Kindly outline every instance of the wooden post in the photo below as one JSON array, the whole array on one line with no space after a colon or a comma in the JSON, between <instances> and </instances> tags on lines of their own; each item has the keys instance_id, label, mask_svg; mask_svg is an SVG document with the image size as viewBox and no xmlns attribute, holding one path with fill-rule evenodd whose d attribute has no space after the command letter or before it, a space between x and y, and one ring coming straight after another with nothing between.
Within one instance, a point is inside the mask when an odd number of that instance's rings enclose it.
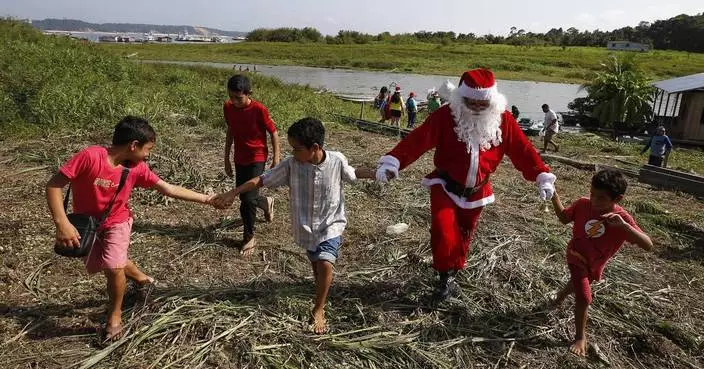
<instances>
[{"instance_id":1,"label":"wooden post","mask_svg":"<svg viewBox=\"0 0 704 369\"><path fill-rule=\"evenodd\" d=\"M365 101L361 101L361 106L359 119L363 119L364 102Z\"/></svg>"}]
</instances>

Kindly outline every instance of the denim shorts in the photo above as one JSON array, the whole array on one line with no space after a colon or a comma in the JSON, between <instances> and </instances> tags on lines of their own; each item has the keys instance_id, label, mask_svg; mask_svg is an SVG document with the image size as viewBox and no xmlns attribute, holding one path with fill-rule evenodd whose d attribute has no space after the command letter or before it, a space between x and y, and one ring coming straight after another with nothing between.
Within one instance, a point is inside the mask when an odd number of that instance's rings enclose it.
<instances>
[{"instance_id":1,"label":"denim shorts","mask_svg":"<svg viewBox=\"0 0 704 369\"><path fill-rule=\"evenodd\" d=\"M343 237L340 236L324 241L318 245L315 251L308 250L307 253L309 260L313 262L318 261L327 261L334 265L338 257L339 251L342 242L342 238Z\"/></svg>"}]
</instances>

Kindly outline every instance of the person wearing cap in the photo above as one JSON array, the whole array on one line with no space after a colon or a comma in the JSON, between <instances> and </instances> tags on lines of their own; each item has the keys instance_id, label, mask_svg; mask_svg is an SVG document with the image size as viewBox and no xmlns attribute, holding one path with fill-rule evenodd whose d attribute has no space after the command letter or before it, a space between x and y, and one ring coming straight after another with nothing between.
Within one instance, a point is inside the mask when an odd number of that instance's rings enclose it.
<instances>
[{"instance_id":1,"label":"person wearing cap","mask_svg":"<svg viewBox=\"0 0 704 369\"><path fill-rule=\"evenodd\" d=\"M412 129L415 125L417 113L418 111L417 104L414 98L416 96L415 92L410 92L408 99L406 101L406 108L408 115L408 121L407 128Z\"/></svg>"},{"instance_id":2,"label":"person wearing cap","mask_svg":"<svg viewBox=\"0 0 704 369\"><path fill-rule=\"evenodd\" d=\"M458 290L455 281L456 274L464 268L471 241L483 208L495 201L490 179L491 175L502 161L503 156L507 155L526 180L537 182L540 199L547 200L553 196L555 177L544 163L507 108L507 100L497 89L493 73L487 69L480 68L467 71L462 76L458 88L447 82L441 90L448 92L448 103L430 115L423 123L404 138L389 152L380 158L376 176L380 183L399 177L399 172L410 165L426 152L435 149L434 158L435 169L423 178L422 184L430 190L431 206L431 244L434 268L440 275L434 294L437 300L443 300Z\"/></svg>"},{"instance_id":3,"label":"person wearing cap","mask_svg":"<svg viewBox=\"0 0 704 369\"><path fill-rule=\"evenodd\" d=\"M434 90L428 97L428 113L430 114L439 109L442 104L439 95L438 91Z\"/></svg>"},{"instance_id":4,"label":"person wearing cap","mask_svg":"<svg viewBox=\"0 0 704 369\"><path fill-rule=\"evenodd\" d=\"M661 167L663 166L664 159L668 156L673 147L671 140L666 134L666 129L662 126L658 126L656 129L656 133L648 142L641 152L641 154L645 153L650 147L650 155L648 163L650 165Z\"/></svg>"},{"instance_id":5,"label":"person wearing cap","mask_svg":"<svg viewBox=\"0 0 704 369\"><path fill-rule=\"evenodd\" d=\"M401 96L401 90L399 86L396 86L395 91L389 99L388 106L391 119L391 124L400 128L400 120L403 114L404 108L404 102Z\"/></svg>"}]
</instances>

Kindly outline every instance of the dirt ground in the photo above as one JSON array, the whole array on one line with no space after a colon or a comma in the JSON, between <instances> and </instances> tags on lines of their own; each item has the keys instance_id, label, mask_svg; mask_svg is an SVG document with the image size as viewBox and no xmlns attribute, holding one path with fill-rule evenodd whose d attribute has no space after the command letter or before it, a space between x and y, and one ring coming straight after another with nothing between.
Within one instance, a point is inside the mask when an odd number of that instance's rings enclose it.
<instances>
[{"instance_id":1,"label":"dirt ground","mask_svg":"<svg viewBox=\"0 0 704 369\"><path fill-rule=\"evenodd\" d=\"M2 215L0 223L0 364L5 368L109 368L184 367L257 368L261 367L480 368L704 368L704 237L704 203L688 195L662 191L631 181L624 205L657 244L652 254L628 245L607 266L604 280L595 284L588 328L592 350L586 360L567 353L574 330L571 298L561 312L544 309L547 299L568 280L563 254L572 228L559 224L553 213L543 213L534 184L524 181L507 159L493 178L497 202L485 208L466 269L460 276L461 295L438 307L429 302L434 275L430 265L428 192L418 182L433 166L429 153L401 174L401 179L385 187L366 182L346 186L346 206L349 222L327 309L330 334L317 338L306 327L314 294L311 269L303 250L294 244L289 229L287 190L264 190L275 198L276 217L272 223L258 222L259 243L255 254L246 259L239 255L238 203L229 211L164 199L147 191L136 192L131 203L135 217L130 254L139 267L158 280L158 286L148 306L126 304L127 336L109 347L98 343L95 330L104 320L106 297L104 276L87 276L80 261L56 256L52 251L54 229L45 203L44 184L60 162L89 142L66 144L69 138L2 143L0 153ZM151 165L165 180L215 192L233 186L223 175L221 140L186 130L177 140L158 143ZM343 151L352 165L375 166L375 160L393 146L396 138L340 128L328 133L327 149ZM554 163L558 190L566 202L588 194L591 173ZM387 236L385 228L400 221L410 224L409 231L399 236Z\"/></svg>"}]
</instances>

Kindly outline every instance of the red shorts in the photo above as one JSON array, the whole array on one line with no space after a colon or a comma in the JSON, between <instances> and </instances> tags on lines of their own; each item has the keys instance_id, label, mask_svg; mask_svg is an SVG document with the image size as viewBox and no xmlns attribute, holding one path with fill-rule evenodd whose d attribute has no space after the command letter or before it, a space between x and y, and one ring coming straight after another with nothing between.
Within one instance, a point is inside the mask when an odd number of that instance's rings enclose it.
<instances>
[{"instance_id":1,"label":"red shorts","mask_svg":"<svg viewBox=\"0 0 704 369\"><path fill-rule=\"evenodd\" d=\"M93 245L89 255L84 260L86 269L88 273L92 274L111 269L120 269L125 267L128 260L128 250L130 242L131 230L134 219L130 218L127 221L111 226L101 231L99 237Z\"/></svg>"}]
</instances>

